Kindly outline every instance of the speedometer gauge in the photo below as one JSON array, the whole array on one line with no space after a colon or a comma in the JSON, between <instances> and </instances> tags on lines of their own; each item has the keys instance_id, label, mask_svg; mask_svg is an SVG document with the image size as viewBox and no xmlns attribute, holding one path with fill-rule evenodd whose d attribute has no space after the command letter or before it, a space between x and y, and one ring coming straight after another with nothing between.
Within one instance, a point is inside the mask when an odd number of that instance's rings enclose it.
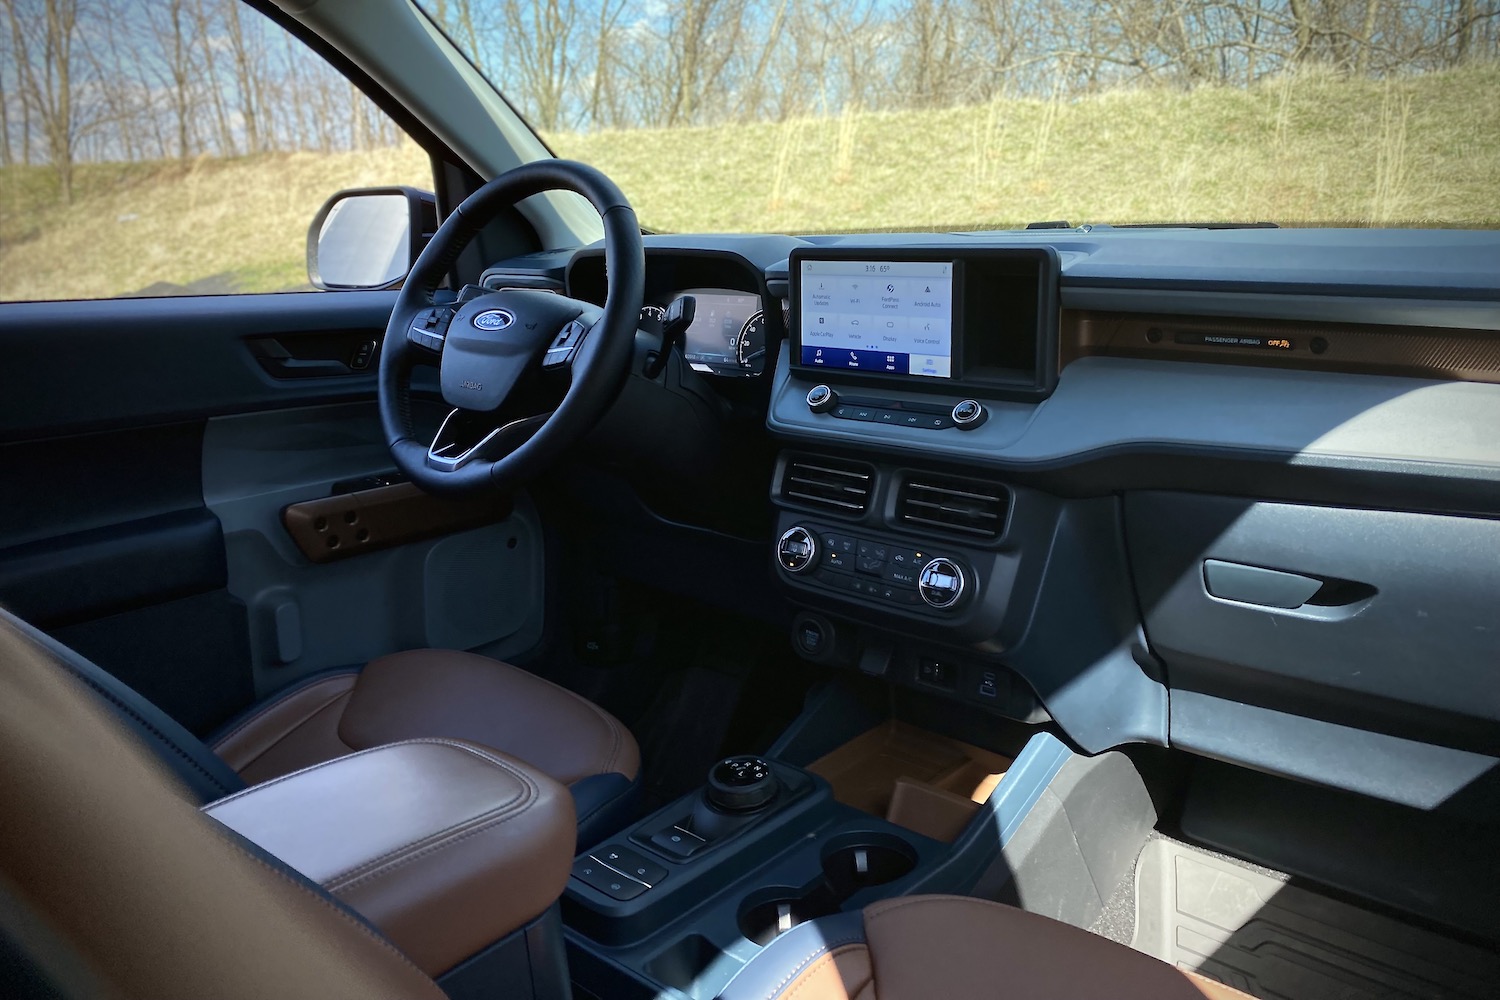
<instances>
[{"instance_id":1,"label":"speedometer gauge","mask_svg":"<svg viewBox=\"0 0 1500 1000\"><path fill-rule=\"evenodd\" d=\"M738 363L744 368L759 369L762 365L766 350L765 325L764 313L758 311L744 323L736 341L735 352Z\"/></svg>"}]
</instances>

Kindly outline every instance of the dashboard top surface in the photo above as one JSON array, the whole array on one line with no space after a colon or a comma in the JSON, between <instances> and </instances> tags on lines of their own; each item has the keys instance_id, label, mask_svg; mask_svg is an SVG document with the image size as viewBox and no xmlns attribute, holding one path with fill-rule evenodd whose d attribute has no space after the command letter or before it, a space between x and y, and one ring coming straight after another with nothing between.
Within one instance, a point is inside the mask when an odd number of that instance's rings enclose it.
<instances>
[{"instance_id":1,"label":"dashboard top surface","mask_svg":"<svg viewBox=\"0 0 1500 1000\"><path fill-rule=\"evenodd\" d=\"M745 234L653 234L644 238L647 253L712 252L736 255L774 280L785 275L787 258L796 247L959 248L1050 246L1060 255L1063 287L1165 288L1364 297L1407 297L1500 303L1500 232L1475 230L1110 228L1101 226L1064 230L1004 231L978 233L874 233L801 236ZM602 252L599 244L580 250L545 251L501 262L491 271L552 272L560 279L575 255ZM1495 328L1500 330L1500 308L1496 308Z\"/></svg>"}]
</instances>

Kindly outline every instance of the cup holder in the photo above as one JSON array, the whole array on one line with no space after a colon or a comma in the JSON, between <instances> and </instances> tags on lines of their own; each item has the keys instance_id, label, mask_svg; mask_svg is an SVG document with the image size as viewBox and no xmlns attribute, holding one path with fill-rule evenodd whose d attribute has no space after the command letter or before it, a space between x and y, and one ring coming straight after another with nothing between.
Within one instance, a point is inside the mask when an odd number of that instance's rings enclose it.
<instances>
[{"instance_id":1,"label":"cup holder","mask_svg":"<svg viewBox=\"0 0 1500 1000\"><path fill-rule=\"evenodd\" d=\"M847 835L831 841L824 851L822 863L824 878L841 902L862 889L895 881L910 873L916 866L917 858L914 849L903 840L893 835L864 833Z\"/></svg>"},{"instance_id":2,"label":"cup holder","mask_svg":"<svg viewBox=\"0 0 1500 1000\"><path fill-rule=\"evenodd\" d=\"M802 923L839 912L839 901L826 885L820 884L808 892L791 887L772 887L750 894L741 904L738 923L741 934L756 945L764 946L783 933Z\"/></svg>"},{"instance_id":3,"label":"cup holder","mask_svg":"<svg viewBox=\"0 0 1500 1000\"><path fill-rule=\"evenodd\" d=\"M747 896L740 906L738 921L742 936L762 947L799 924L839 912L843 903L861 890L895 881L910 873L916 867L917 857L913 848L899 837L884 833L856 832L835 838L825 845L822 856L822 874L814 884L798 888L784 886L761 889Z\"/></svg>"}]
</instances>

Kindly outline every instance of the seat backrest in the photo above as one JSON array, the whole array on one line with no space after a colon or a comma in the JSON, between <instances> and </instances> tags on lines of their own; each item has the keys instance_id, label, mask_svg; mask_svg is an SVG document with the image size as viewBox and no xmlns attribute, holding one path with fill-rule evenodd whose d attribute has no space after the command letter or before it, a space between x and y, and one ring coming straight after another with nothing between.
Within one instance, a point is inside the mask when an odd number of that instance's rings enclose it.
<instances>
[{"instance_id":1,"label":"seat backrest","mask_svg":"<svg viewBox=\"0 0 1500 1000\"><path fill-rule=\"evenodd\" d=\"M96 695L102 704L120 723L139 737L143 746L180 780L202 805L244 789L247 785L239 775L190 732L118 678L1 608L0 628L7 628L25 636L56 664L74 676Z\"/></svg>"},{"instance_id":2,"label":"seat backrest","mask_svg":"<svg viewBox=\"0 0 1500 1000\"><path fill-rule=\"evenodd\" d=\"M62 992L144 997L293 998L444 997L439 988L388 941L321 892L198 811L196 793L140 742L58 656L52 646L7 619L0 619L0 936Z\"/></svg>"}]
</instances>

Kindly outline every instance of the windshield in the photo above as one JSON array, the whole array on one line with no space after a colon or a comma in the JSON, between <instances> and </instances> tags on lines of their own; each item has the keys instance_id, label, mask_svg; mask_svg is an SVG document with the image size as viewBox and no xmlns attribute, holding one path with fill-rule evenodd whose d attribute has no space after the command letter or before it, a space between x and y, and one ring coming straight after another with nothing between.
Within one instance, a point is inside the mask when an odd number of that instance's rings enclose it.
<instances>
[{"instance_id":1,"label":"windshield","mask_svg":"<svg viewBox=\"0 0 1500 1000\"><path fill-rule=\"evenodd\" d=\"M1495 227L1500 220L1500 0L934 0L422 0L424 8L533 125L558 155L593 163L620 183L645 225L666 230L815 232L885 229L976 230L1049 222L1129 224L1270 222L1280 225Z\"/></svg>"}]
</instances>

